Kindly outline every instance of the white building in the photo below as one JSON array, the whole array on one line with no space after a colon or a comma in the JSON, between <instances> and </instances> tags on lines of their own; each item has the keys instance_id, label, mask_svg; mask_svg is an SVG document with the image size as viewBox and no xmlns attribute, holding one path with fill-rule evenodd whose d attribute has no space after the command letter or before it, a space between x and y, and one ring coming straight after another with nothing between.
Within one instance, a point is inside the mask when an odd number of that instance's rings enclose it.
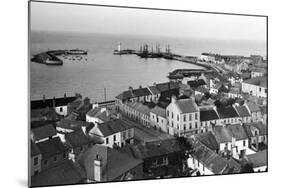
<instances>
[{"instance_id":1,"label":"white building","mask_svg":"<svg viewBox=\"0 0 281 188\"><path fill-rule=\"evenodd\" d=\"M267 97L267 79L264 75L263 77L257 77L247 80L243 81L242 84L242 92L246 93L250 93L248 94L258 97Z\"/></svg>"},{"instance_id":2,"label":"white building","mask_svg":"<svg viewBox=\"0 0 281 188\"><path fill-rule=\"evenodd\" d=\"M230 152L234 158L239 159L240 155L242 151L246 153L247 155L247 150L251 150L249 148L248 137L244 129L241 124L235 124L233 125L229 125L215 126L213 131L218 144L219 144L219 151L223 153Z\"/></svg>"},{"instance_id":3,"label":"white building","mask_svg":"<svg viewBox=\"0 0 281 188\"><path fill-rule=\"evenodd\" d=\"M171 103L167 106L166 110L166 114L168 121L168 133L172 135L185 136L183 135L195 134L199 133L200 129L200 114L199 109L196 104L194 100L195 99L184 99L178 100L174 97L172 97L172 99Z\"/></svg>"},{"instance_id":4,"label":"white building","mask_svg":"<svg viewBox=\"0 0 281 188\"><path fill-rule=\"evenodd\" d=\"M221 120L220 120L218 115L214 108L200 108L200 120L201 126L200 124L201 130L200 132L205 132L212 131L213 127L214 126L221 123Z\"/></svg>"},{"instance_id":5,"label":"white building","mask_svg":"<svg viewBox=\"0 0 281 188\"><path fill-rule=\"evenodd\" d=\"M97 126L93 127L88 133L91 137L91 135L99 137L103 142L102 146L103 145L113 148L114 144L120 147L122 147L127 143L133 143L134 131L134 126L123 120L119 119L116 120L112 120L101 124L97 124Z\"/></svg>"},{"instance_id":6,"label":"white building","mask_svg":"<svg viewBox=\"0 0 281 188\"><path fill-rule=\"evenodd\" d=\"M151 126L152 126L164 132L168 132L167 122L166 115L166 111L165 109L158 106L155 106L150 112L150 118Z\"/></svg>"}]
</instances>

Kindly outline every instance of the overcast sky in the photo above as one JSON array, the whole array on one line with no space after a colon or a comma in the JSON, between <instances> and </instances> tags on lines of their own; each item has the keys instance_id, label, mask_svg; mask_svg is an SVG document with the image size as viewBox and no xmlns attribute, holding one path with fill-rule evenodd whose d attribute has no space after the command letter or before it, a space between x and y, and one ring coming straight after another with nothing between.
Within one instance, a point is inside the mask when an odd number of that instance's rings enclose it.
<instances>
[{"instance_id":1,"label":"overcast sky","mask_svg":"<svg viewBox=\"0 0 281 188\"><path fill-rule=\"evenodd\" d=\"M253 40L266 41L266 18L262 17L239 16L184 12L149 10L91 6L46 3L31 2L31 30L61 31L107 33L142 35L155 35L190 38L214 38L226 40Z\"/></svg>"}]
</instances>

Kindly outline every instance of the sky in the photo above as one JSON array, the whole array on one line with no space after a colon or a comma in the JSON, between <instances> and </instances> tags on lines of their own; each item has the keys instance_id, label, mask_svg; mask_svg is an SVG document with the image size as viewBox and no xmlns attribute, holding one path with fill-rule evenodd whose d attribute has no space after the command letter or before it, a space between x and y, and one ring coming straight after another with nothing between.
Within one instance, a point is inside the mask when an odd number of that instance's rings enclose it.
<instances>
[{"instance_id":1,"label":"sky","mask_svg":"<svg viewBox=\"0 0 281 188\"><path fill-rule=\"evenodd\" d=\"M74 32L128 34L133 35L154 35L171 37L198 38L202 39L206 38L226 40L238 40L261 41L266 41L266 17L244 16L200 13L167 11L121 8L93 6L78 5L51 3L31 2L30 13L30 20L31 30L38 30L64 32Z\"/></svg>"}]
</instances>

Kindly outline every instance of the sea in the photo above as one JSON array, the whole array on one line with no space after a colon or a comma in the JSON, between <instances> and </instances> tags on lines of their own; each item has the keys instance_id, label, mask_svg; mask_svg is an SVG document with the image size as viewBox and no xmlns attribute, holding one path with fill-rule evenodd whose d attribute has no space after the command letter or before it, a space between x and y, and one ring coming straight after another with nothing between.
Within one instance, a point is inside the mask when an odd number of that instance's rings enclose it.
<instances>
[{"instance_id":1,"label":"sea","mask_svg":"<svg viewBox=\"0 0 281 188\"><path fill-rule=\"evenodd\" d=\"M49 50L68 49L80 49L87 50L88 54L79 60L76 56L66 58L61 57L64 63L63 66L49 66L29 61L30 95L31 100L35 100L42 99L44 94L46 98L61 97L65 94L72 97L75 93L80 93L82 96L91 98L91 102L101 102L107 100L112 100L119 94L130 86L134 88L145 87L153 84L154 82L159 83L168 81L167 75L174 70L179 68L192 69L203 68L198 66L178 61L154 58L155 59L144 59L134 55L113 55L113 51L117 48L118 43L121 43L121 49L132 49L139 50L141 45L146 44L153 46L159 44L162 51L169 45L172 53L189 56L198 56L203 52L209 52L227 55L241 55L248 56L252 54L265 56L266 52L266 43L257 41L245 41L206 39L180 38L161 36L127 35L116 34L86 33L60 32L40 31L31 31L29 45L30 53L30 57L38 53Z\"/></svg>"}]
</instances>

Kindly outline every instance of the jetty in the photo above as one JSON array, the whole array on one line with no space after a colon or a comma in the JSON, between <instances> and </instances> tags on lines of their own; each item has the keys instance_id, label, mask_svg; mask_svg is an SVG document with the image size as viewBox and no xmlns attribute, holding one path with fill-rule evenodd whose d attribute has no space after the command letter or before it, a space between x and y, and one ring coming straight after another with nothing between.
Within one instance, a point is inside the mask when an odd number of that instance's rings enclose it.
<instances>
[{"instance_id":1,"label":"jetty","mask_svg":"<svg viewBox=\"0 0 281 188\"><path fill-rule=\"evenodd\" d=\"M59 58L57 56L65 55L63 56L72 55L87 55L87 51L85 50L75 49L71 49L69 50L52 50L44 52L34 55L31 59L31 61L33 61L37 63L48 65L63 65L63 61Z\"/></svg>"}]
</instances>

